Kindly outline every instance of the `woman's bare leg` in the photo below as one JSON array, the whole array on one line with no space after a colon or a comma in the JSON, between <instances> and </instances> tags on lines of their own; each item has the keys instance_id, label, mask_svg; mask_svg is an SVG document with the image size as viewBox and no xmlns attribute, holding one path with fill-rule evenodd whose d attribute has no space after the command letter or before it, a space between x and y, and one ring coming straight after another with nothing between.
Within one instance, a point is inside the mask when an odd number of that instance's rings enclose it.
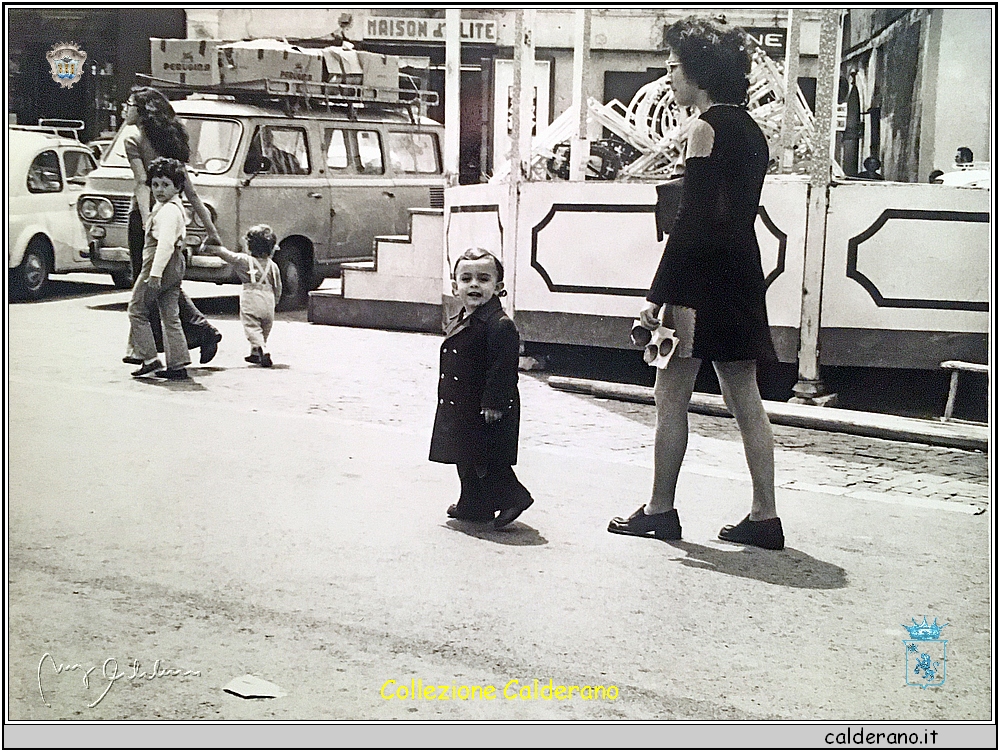
<instances>
[{"instance_id":1,"label":"woman's bare leg","mask_svg":"<svg viewBox=\"0 0 1000 752\"><path fill-rule=\"evenodd\" d=\"M719 380L725 402L736 419L740 430L753 487L753 497L750 520L759 521L776 517L774 482L774 444L771 426L762 402L756 380L756 361L736 361L713 363Z\"/></svg>"},{"instance_id":2,"label":"woman's bare leg","mask_svg":"<svg viewBox=\"0 0 1000 752\"><path fill-rule=\"evenodd\" d=\"M688 439L688 407L701 363L701 359L673 357L665 369L657 369L654 391L657 419L654 450L654 479L651 499L644 508L646 515L663 513L673 509L676 486Z\"/></svg>"}]
</instances>

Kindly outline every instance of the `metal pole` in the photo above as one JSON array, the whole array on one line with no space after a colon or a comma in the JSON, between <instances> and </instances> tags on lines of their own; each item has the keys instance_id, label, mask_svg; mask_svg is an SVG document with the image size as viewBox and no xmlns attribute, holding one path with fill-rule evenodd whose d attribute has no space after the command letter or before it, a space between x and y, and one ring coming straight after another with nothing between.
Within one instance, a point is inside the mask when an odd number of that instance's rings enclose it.
<instances>
[{"instance_id":1,"label":"metal pole","mask_svg":"<svg viewBox=\"0 0 1000 752\"><path fill-rule=\"evenodd\" d=\"M578 117L579 129L571 141L569 180L573 181L585 179L585 171L589 156L587 92L586 85L590 72L591 9L576 9L576 32L574 46L573 87L573 107Z\"/></svg>"},{"instance_id":2,"label":"metal pole","mask_svg":"<svg viewBox=\"0 0 1000 752\"><path fill-rule=\"evenodd\" d=\"M519 144L522 178L531 180L531 158L533 131L537 118L535 111L537 100L535 81L535 61L533 33L536 19L536 11L530 8L524 10L522 33L518 40L522 48L520 59L520 80L521 94L519 104L519 117L517 111L515 116L519 119Z\"/></svg>"},{"instance_id":3,"label":"metal pole","mask_svg":"<svg viewBox=\"0 0 1000 752\"><path fill-rule=\"evenodd\" d=\"M815 118L816 132L810 169L801 306L798 359L798 380L793 389L795 396L789 401L807 404L831 404L837 395L828 394L820 378L820 349L819 342L823 271L825 256L826 227L832 164L832 147L829 143L835 131L836 101L839 78L839 48L842 13L839 9L823 9L822 14Z\"/></svg>"},{"instance_id":4,"label":"metal pole","mask_svg":"<svg viewBox=\"0 0 1000 752\"><path fill-rule=\"evenodd\" d=\"M789 173L793 170L795 133L792 113L795 101L798 95L798 86L797 82L800 65L800 48L801 14L789 8L788 15L788 24L785 63L785 95L784 110L781 127L781 173Z\"/></svg>"},{"instance_id":5,"label":"metal pole","mask_svg":"<svg viewBox=\"0 0 1000 752\"><path fill-rule=\"evenodd\" d=\"M444 149L446 181L449 186L458 185L460 169L460 129L461 125L460 112L461 51L460 44L461 12L460 8L447 8L446 12L445 83L445 139Z\"/></svg>"}]
</instances>

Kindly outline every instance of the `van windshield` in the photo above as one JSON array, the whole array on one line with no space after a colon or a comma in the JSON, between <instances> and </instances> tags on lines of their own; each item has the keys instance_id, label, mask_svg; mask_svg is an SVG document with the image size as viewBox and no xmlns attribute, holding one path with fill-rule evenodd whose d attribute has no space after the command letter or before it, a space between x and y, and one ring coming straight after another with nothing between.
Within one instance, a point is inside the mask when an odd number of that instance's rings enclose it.
<instances>
[{"instance_id":1,"label":"van windshield","mask_svg":"<svg viewBox=\"0 0 1000 752\"><path fill-rule=\"evenodd\" d=\"M178 116L188 132L191 155L188 163L190 167L199 171L212 174L221 174L228 170L235 155L242 132L242 126L238 121ZM129 167L124 142L129 128L125 127L120 130L111 146L101 161L101 165L115 167Z\"/></svg>"}]
</instances>

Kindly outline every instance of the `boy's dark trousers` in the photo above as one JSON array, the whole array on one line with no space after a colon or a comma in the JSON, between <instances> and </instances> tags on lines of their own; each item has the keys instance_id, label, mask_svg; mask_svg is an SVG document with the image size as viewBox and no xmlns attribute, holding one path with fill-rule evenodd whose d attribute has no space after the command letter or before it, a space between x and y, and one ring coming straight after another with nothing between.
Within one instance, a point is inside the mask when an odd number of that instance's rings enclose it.
<instances>
[{"instance_id":1,"label":"boy's dark trousers","mask_svg":"<svg viewBox=\"0 0 1000 752\"><path fill-rule=\"evenodd\" d=\"M182 288L179 300L179 314L189 349L200 348L203 343L215 340L216 331ZM134 208L129 216L128 235L133 274L133 280L137 279L142 266L142 253L145 235L140 212ZM153 305L149 311L149 318L158 352L164 352L159 310Z\"/></svg>"},{"instance_id":2,"label":"boy's dark trousers","mask_svg":"<svg viewBox=\"0 0 1000 752\"><path fill-rule=\"evenodd\" d=\"M521 504L531 498L529 491L521 484L510 465L477 465L469 463L456 465L461 483L461 494L456 510L462 516L474 517L489 516L495 513Z\"/></svg>"}]
</instances>

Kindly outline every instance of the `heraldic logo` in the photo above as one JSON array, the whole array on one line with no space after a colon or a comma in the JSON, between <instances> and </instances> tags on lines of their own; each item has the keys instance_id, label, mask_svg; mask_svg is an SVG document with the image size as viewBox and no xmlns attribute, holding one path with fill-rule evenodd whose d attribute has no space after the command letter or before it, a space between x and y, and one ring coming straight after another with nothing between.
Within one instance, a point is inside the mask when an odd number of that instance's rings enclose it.
<instances>
[{"instance_id":1,"label":"heraldic logo","mask_svg":"<svg viewBox=\"0 0 1000 752\"><path fill-rule=\"evenodd\" d=\"M64 88L70 88L81 79L84 72L84 64L87 58L87 53L79 48L78 44L71 42L56 43L51 50L45 55L50 65L52 80Z\"/></svg>"},{"instance_id":2,"label":"heraldic logo","mask_svg":"<svg viewBox=\"0 0 1000 752\"><path fill-rule=\"evenodd\" d=\"M924 688L941 686L945 683L946 655L947 640L939 639L941 630L949 624L938 625L936 616L932 625L928 624L926 614L919 625L914 617L912 625L901 624L909 632L909 639L903 639L905 658L905 684Z\"/></svg>"}]
</instances>

